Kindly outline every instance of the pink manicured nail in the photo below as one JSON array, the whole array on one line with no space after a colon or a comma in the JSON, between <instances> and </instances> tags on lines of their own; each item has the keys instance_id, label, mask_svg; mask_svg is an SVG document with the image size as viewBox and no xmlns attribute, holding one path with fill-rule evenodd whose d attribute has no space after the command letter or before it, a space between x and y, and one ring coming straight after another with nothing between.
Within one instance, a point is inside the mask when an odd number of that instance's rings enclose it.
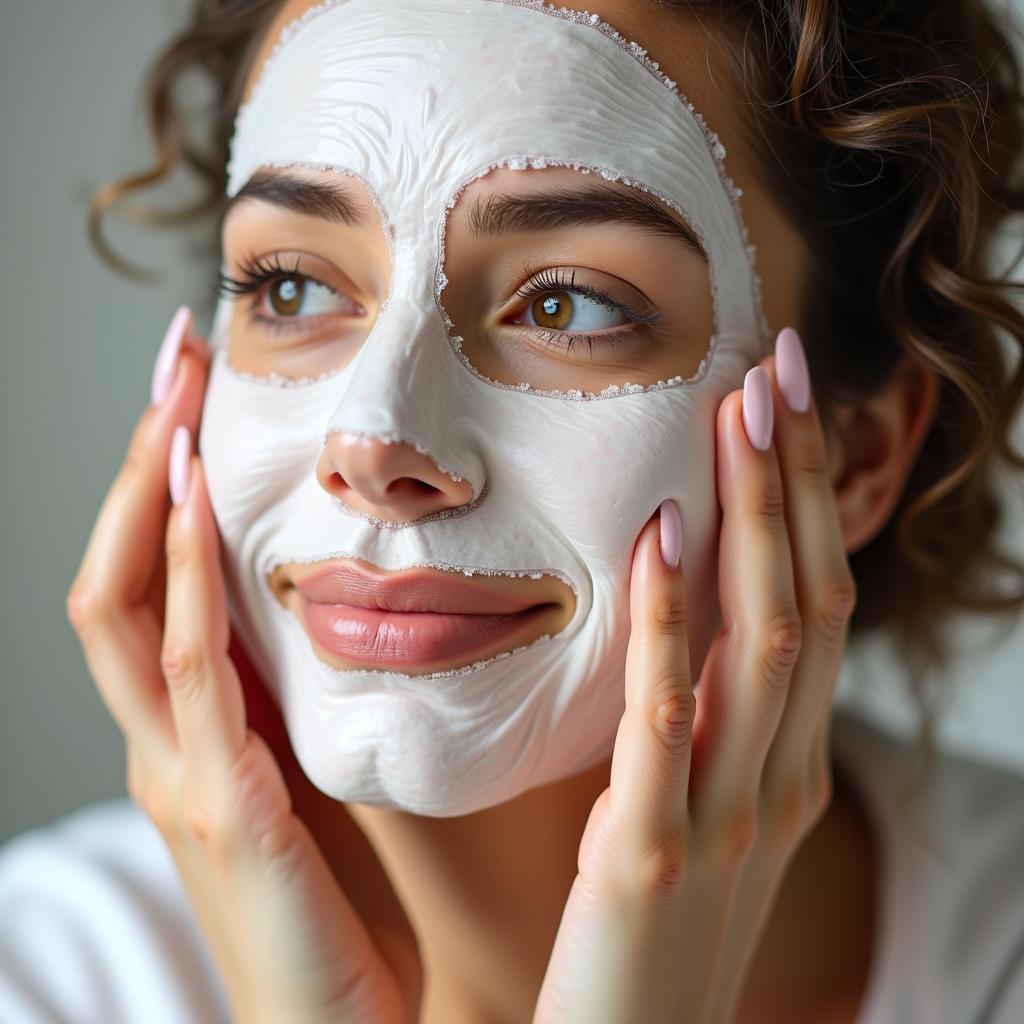
<instances>
[{"instance_id":1,"label":"pink manicured nail","mask_svg":"<svg viewBox=\"0 0 1024 1024\"><path fill-rule=\"evenodd\" d=\"M750 443L759 451L767 451L771 445L773 426L773 408L770 379L767 372L763 366L758 365L749 370L744 381L742 408L744 425Z\"/></svg>"},{"instance_id":2,"label":"pink manicured nail","mask_svg":"<svg viewBox=\"0 0 1024 1024\"><path fill-rule=\"evenodd\" d=\"M663 561L668 568L675 569L679 564L681 556L682 542L682 527L680 514L677 504L671 499L667 499L660 504L660 522L659 535L661 555Z\"/></svg>"},{"instance_id":3,"label":"pink manicured nail","mask_svg":"<svg viewBox=\"0 0 1024 1024\"><path fill-rule=\"evenodd\" d=\"M796 413L805 413L810 406L810 383L808 369L804 351L797 331L791 327L786 327L779 333L776 343L776 373L780 391L787 406Z\"/></svg>"},{"instance_id":4,"label":"pink manicured nail","mask_svg":"<svg viewBox=\"0 0 1024 1024\"><path fill-rule=\"evenodd\" d=\"M186 306L181 306L175 314L162 341L154 367L151 384L151 404L160 405L166 399L174 379L179 355L183 340L188 329L192 318L191 310Z\"/></svg>"},{"instance_id":5,"label":"pink manicured nail","mask_svg":"<svg viewBox=\"0 0 1024 1024\"><path fill-rule=\"evenodd\" d=\"M169 462L169 487L172 500L175 505L181 505L187 496L190 472L191 442L190 432L186 426L182 425L176 428L172 440Z\"/></svg>"}]
</instances>

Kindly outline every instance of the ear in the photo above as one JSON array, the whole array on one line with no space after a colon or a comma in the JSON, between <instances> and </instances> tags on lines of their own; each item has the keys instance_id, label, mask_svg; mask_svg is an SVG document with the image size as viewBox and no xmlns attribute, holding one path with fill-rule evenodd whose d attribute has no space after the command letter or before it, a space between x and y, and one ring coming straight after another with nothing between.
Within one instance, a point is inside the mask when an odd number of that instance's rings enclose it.
<instances>
[{"instance_id":1,"label":"ear","mask_svg":"<svg viewBox=\"0 0 1024 1024\"><path fill-rule=\"evenodd\" d=\"M862 401L839 405L833 410L831 430L827 439L830 471L837 502L845 548L850 553L864 546L878 534L894 511L935 415L938 397L938 379L933 371L904 355L881 391Z\"/></svg>"}]
</instances>

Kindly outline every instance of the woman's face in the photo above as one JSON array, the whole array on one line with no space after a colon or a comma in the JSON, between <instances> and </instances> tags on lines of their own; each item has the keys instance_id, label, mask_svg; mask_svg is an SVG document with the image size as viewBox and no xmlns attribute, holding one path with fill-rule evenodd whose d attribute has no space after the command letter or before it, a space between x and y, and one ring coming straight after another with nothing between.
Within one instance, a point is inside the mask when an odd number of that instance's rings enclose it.
<instances>
[{"instance_id":1,"label":"woman's face","mask_svg":"<svg viewBox=\"0 0 1024 1024\"><path fill-rule=\"evenodd\" d=\"M363 0L349 0L328 19L318 14L324 37L292 38L272 61L280 76L240 126L233 157L262 154L235 190L223 229L224 270L236 295L219 310L217 346L225 358L213 373L201 437L241 629L280 697L298 757L315 783L335 797L438 814L463 813L586 767L609 749L620 712L631 542L664 496L683 506L688 581L695 593L694 665L699 665L714 627L715 504L710 429L715 405L759 355L747 259L704 138L679 109L680 101L619 45L542 12L481 0L460 21L458 3L407 0L409 17L390 24ZM731 82L701 26L634 2L601 2L586 7L646 49L723 141L760 272L762 311L774 332L795 320L804 250L750 170ZM521 148L533 144L533 123L542 155L559 146L578 166L496 166L451 187L455 167L505 132ZM391 40L418 16L437 15L442 77L414 43ZM245 100L284 29L316 3L286 3L264 42ZM565 46L567 79L530 66L531 55L552 42ZM390 578L390 608L413 608L425 596L452 614L380 611L381 577ZM434 113L460 87L467 98L454 115ZM616 159L629 171L618 177L593 173ZM651 146L652 170L630 150ZM295 88L288 103L266 94ZM454 614L475 606L493 615Z\"/></svg>"}]
</instances>

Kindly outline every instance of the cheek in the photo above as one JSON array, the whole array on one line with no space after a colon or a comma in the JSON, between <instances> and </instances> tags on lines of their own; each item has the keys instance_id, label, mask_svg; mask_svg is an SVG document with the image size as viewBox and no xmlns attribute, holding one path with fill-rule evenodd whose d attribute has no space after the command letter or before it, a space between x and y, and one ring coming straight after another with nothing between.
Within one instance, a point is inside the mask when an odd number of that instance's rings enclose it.
<instances>
[{"instance_id":1,"label":"cheek","mask_svg":"<svg viewBox=\"0 0 1024 1024\"><path fill-rule=\"evenodd\" d=\"M636 537L665 498L678 502L683 524L683 558L689 609L688 629L692 666L700 668L718 624L717 576L719 515L715 473L715 417L722 397L732 389L733 375L740 374L744 360L724 360L724 373L714 373L698 384L602 400L570 402L501 394L509 403L495 422L496 434L489 439L487 467L499 483L494 492L501 505L500 530L514 530L517 524L548 534L588 581L595 602L588 610L587 648L599 653L611 649L598 638L628 635L630 577Z\"/></svg>"},{"instance_id":2,"label":"cheek","mask_svg":"<svg viewBox=\"0 0 1024 1024\"><path fill-rule=\"evenodd\" d=\"M617 568L631 555L637 534L665 497L676 499L694 531L702 534L716 505L714 470L714 420L719 398L714 388L697 385L593 401L566 401L502 394L495 404L501 408L486 439L485 456L489 475L498 485L495 493L505 495L511 504L549 524L587 564L591 572Z\"/></svg>"},{"instance_id":3,"label":"cheek","mask_svg":"<svg viewBox=\"0 0 1024 1024\"><path fill-rule=\"evenodd\" d=\"M315 484L315 464L323 443L320 425L327 420L310 389L263 384L245 379L226 366L222 353L216 355L206 394L199 446L209 484L211 502L223 540L229 547L241 540L253 523L282 503L311 477Z\"/></svg>"}]
</instances>

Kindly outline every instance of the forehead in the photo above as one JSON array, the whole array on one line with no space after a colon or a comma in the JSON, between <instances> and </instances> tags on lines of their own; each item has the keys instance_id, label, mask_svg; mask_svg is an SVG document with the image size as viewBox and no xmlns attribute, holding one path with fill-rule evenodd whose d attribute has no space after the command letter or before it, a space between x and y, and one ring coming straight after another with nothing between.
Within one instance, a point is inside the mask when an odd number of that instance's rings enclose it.
<instances>
[{"instance_id":1,"label":"forehead","mask_svg":"<svg viewBox=\"0 0 1024 1024\"><path fill-rule=\"evenodd\" d=\"M667 10L655 0L571 0L553 5L566 9L591 12L621 32L624 37L641 45L689 99L723 138L729 151L730 171L738 180L757 168L750 160L749 143L735 110L743 99L738 85L734 57L726 56L730 42L724 31L710 29L707 22L678 11ZM288 0L280 8L265 33L247 73L242 102L248 102L263 65L290 26L322 6L325 0Z\"/></svg>"},{"instance_id":2,"label":"forehead","mask_svg":"<svg viewBox=\"0 0 1024 1024\"><path fill-rule=\"evenodd\" d=\"M717 121L730 118L730 108L739 97L722 48L715 44L724 39L720 34L710 32L705 22L679 11L667 10L655 0L572 0L552 5L566 10L590 12L617 29L628 39L641 45L672 79L678 82L681 90L701 110L715 115ZM324 0L288 0L280 8L266 31L249 68L243 92L243 102L247 102L264 63L281 40L282 35L300 20L324 6Z\"/></svg>"},{"instance_id":3,"label":"forehead","mask_svg":"<svg viewBox=\"0 0 1024 1024\"><path fill-rule=\"evenodd\" d=\"M229 191L237 190L267 152L261 136L274 135L274 163L291 161L332 166L343 152L348 167L372 182L383 182L415 203L437 201L409 186L431 179L450 188L458 172L524 156L599 170L612 180L633 178L667 194L675 206L671 183L688 183L681 191L699 207L703 196L691 194L695 183L718 178L714 164L723 156L717 137L645 49L592 16L548 6L540 10L501 0L412 0L384 5L370 0L338 0L312 7L287 4L269 33L255 66L257 78L239 115Z\"/></svg>"},{"instance_id":4,"label":"forehead","mask_svg":"<svg viewBox=\"0 0 1024 1024\"><path fill-rule=\"evenodd\" d=\"M761 141L752 123L742 112L751 103L741 87L740 59L737 53L738 40L715 21L687 14L685 9L668 9L656 0L562 0L550 6L570 11L588 11L617 29L625 39L638 43L673 81L723 141L728 151L728 172L748 198L747 202L772 204L770 193L766 192L756 151ZM313 16L326 5L324 0L285 0L266 29L249 65L241 100L243 106L249 102L268 58L301 19Z\"/></svg>"}]
</instances>

